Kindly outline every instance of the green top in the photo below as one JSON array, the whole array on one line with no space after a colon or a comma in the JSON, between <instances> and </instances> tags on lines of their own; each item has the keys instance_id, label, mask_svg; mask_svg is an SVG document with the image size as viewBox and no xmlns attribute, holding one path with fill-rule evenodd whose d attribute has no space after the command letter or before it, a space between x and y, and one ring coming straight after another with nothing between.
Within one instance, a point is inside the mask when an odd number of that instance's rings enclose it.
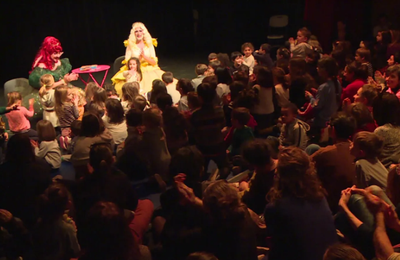
<instances>
[{"instance_id":1,"label":"green top","mask_svg":"<svg viewBox=\"0 0 400 260\"><path fill-rule=\"evenodd\" d=\"M248 127L249 126L245 126L242 128L237 128L234 130L231 144L228 148L229 152L230 151L231 156L240 155L241 146L246 142L255 138L253 132L252 128Z\"/></svg>"},{"instance_id":2,"label":"green top","mask_svg":"<svg viewBox=\"0 0 400 260\"><path fill-rule=\"evenodd\" d=\"M38 67L35 67L34 69L29 76L29 85L36 89L40 89L40 77L45 74L51 74L54 78L55 82L56 82L62 79L68 73L69 73L72 68L68 58L63 58L65 59L61 59L61 65L57 67L54 71Z\"/></svg>"},{"instance_id":3,"label":"green top","mask_svg":"<svg viewBox=\"0 0 400 260\"><path fill-rule=\"evenodd\" d=\"M6 107L0 107L0 115L5 114L7 111Z\"/></svg>"}]
</instances>

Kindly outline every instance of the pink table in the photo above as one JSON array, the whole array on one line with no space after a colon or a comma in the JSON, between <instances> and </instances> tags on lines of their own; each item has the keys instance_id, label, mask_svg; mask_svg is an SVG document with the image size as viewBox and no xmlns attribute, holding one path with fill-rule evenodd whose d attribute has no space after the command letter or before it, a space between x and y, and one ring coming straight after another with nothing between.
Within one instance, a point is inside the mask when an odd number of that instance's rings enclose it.
<instances>
[{"instance_id":1,"label":"pink table","mask_svg":"<svg viewBox=\"0 0 400 260\"><path fill-rule=\"evenodd\" d=\"M78 74L78 75L81 80L85 85L89 82L89 81L91 77L93 81L101 87L102 87L107 76L110 66L106 65L96 65L98 66L94 69L86 70L82 70L79 68L72 70L72 72ZM100 72L104 71L105 71L105 73L102 81L100 85L93 76L92 73ZM86 82L84 81L80 74L89 74L88 78Z\"/></svg>"}]
</instances>

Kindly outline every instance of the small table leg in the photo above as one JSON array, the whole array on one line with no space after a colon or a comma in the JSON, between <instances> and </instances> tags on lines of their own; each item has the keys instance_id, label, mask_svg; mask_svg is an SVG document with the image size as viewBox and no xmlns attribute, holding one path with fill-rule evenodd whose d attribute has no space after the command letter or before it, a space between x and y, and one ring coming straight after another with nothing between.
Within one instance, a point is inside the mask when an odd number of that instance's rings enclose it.
<instances>
[{"instance_id":1,"label":"small table leg","mask_svg":"<svg viewBox=\"0 0 400 260\"><path fill-rule=\"evenodd\" d=\"M107 76L108 72L109 69L108 68L105 72L105 75L104 76L100 87L103 87L104 82Z\"/></svg>"},{"instance_id":2,"label":"small table leg","mask_svg":"<svg viewBox=\"0 0 400 260\"><path fill-rule=\"evenodd\" d=\"M86 86L87 82L86 83L80 75L79 73L78 76L82 82L83 82Z\"/></svg>"},{"instance_id":3,"label":"small table leg","mask_svg":"<svg viewBox=\"0 0 400 260\"><path fill-rule=\"evenodd\" d=\"M101 86L99 84L92 74L93 73L89 73L89 75L98 86Z\"/></svg>"}]
</instances>

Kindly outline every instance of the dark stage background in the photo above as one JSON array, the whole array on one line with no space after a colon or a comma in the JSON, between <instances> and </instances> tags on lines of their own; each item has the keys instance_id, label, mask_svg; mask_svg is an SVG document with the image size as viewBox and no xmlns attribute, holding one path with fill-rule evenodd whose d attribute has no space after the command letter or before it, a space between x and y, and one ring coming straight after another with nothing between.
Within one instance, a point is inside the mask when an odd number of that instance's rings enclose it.
<instances>
[{"instance_id":1,"label":"dark stage background","mask_svg":"<svg viewBox=\"0 0 400 260\"><path fill-rule=\"evenodd\" d=\"M370 1L352 0L351 2L363 4L361 11L343 10L341 5L349 0L292 0L236 1L220 0L154 1L87 1L55 0L51 1L36 1L32 4L24 4L20 1L0 1L1 56L0 85L10 79L18 77L27 77L34 58L43 39L47 36L55 36L61 41L64 51L64 56L69 58L74 68L88 64L111 64L115 58L124 54L125 50L123 42L128 36L133 22L140 21L144 23L153 37L158 39L159 46L156 50L158 56L181 57L189 53L230 52L240 49L241 44L249 40L257 47L266 41L269 16L276 14L289 14L289 33L294 36L298 28L307 25L314 31L323 35L321 41L328 47L337 16L356 17L362 13L367 17L371 9ZM192 9L198 10L197 35L195 37L195 22ZM370 30L370 19L363 19L359 21ZM366 32L357 28L354 33L362 36Z\"/></svg>"}]
</instances>

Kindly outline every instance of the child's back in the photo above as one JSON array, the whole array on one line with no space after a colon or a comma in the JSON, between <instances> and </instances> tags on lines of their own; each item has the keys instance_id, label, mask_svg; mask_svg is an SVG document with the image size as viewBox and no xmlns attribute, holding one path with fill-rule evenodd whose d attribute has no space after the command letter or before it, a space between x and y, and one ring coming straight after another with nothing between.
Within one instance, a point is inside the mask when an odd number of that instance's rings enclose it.
<instances>
[{"instance_id":1,"label":"child's back","mask_svg":"<svg viewBox=\"0 0 400 260\"><path fill-rule=\"evenodd\" d=\"M295 146L300 148L304 150L307 146L308 140L307 135L307 131L311 130L310 129L310 126L306 123L298 119L296 119L291 123L287 123L289 124L284 123L281 128L280 141L281 145L286 147L287 146Z\"/></svg>"},{"instance_id":2,"label":"child's back","mask_svg":"<svg viewBox=\"0 0 400 260\"><path fill-rule=\"evenodd\" d=\"M377 158L375 163L371 163L371 162L365 159L361 159L356 161L355 165L356 167L356 186L359 188L366 188L372 185L376 185L380 187L384 190L386 190L387 185L388 171L381 162Z\"/></svg>"},{"instance_id":3,"label":"child's back","mask_svg":"<svg viewBox=\"0 0 400 260\"><path fill-rule=\"evenodd\" d=\"M255 138L253 133L253 129L251 127L245 126L241 128L236 128L233 133L232 142L228 149L230 153L232 156L239 155L240 155L240 150L242 145L248 141L252 140Z\"/></svg>"},{"instance_id":4,"label":"child's back","mask_svg":"<svg viewBox=\"0 0 400 260\"><path fill-rule=\"evenodd\" d=\"M28 110L24 107L20 106L17 110L13 110L6 114L8 121L10 129L13 132L23 132L29 130L31 127L30 123L27 117L32 117L34 113L32 105L32 109Z\"/></svg>"}]
</instances>

